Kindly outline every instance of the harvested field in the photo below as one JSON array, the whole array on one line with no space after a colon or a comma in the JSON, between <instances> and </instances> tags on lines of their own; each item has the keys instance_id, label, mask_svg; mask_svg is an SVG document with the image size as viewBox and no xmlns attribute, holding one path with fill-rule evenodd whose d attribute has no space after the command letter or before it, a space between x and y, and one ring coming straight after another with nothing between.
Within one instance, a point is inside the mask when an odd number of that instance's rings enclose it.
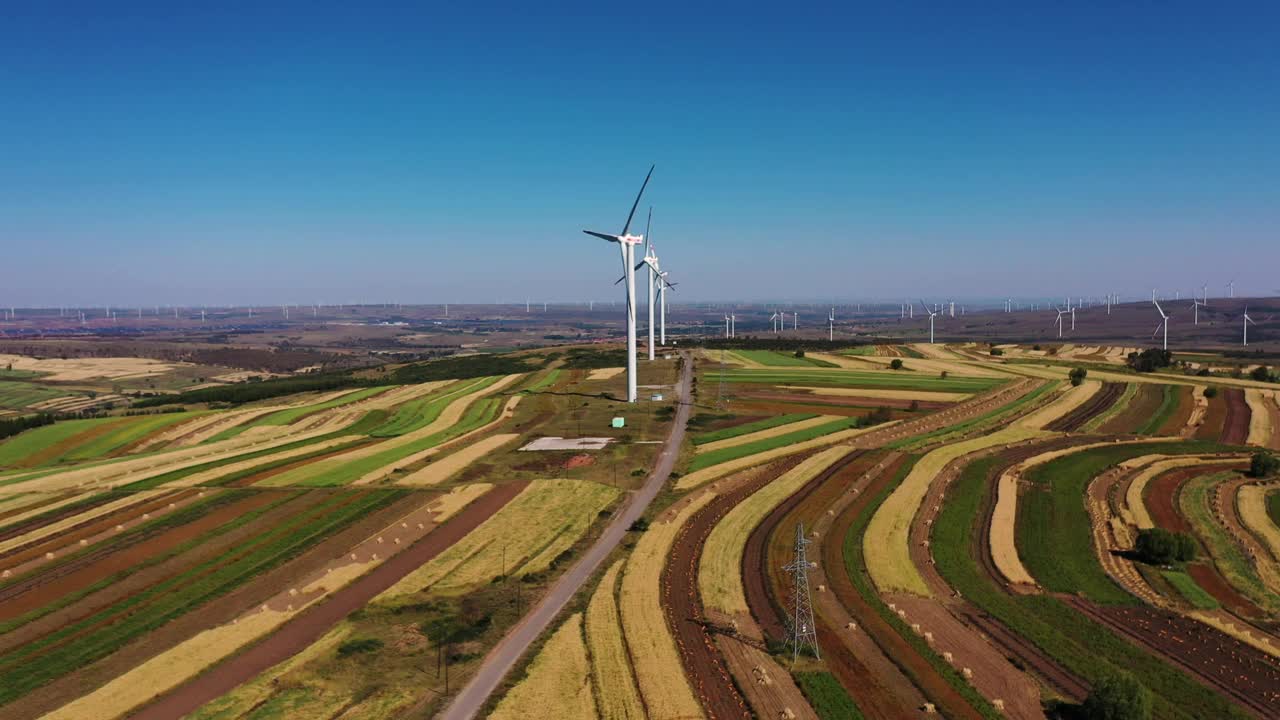
<instances>
[{"instance_id":1,"label":"harvested field","mask_svg":"<svg viewBox=\"0 0 1280 720\"><path fill-rule=\"evenodd\" d=\"M1277 447L1276 428L1274 421L1276 405L1272 391L1253 389L1245 389L1245 399L1250 411L1250 423L1246 442L1250 445L1275 449Z\"/></svg>"},{"instance_id":2,"label":"harvested field","mask_svg":"<svg viewBox=\"0 0 1280 720\"><path fill-rule=\"evenodd\" d=\"M1245 485L1240 488L1236 503L1240 518L1248 531L1255 535L1266 548L1273 561L1280 562L1280 528L1268 517L1266 504L1269 487L1262 485Z\"/></svg>"},{"instance_id":3,"label":"harvested field","mask_svg":"<svg viewBox=\"0 0 1280 720\"><path fill-rule=\"evenodd\" d=\"M718 440L697 445L697 453L701 454L735 446L747 444L813 428L840 420L839 416L821 415L758 430L744 434L738 434Z\"/></svg>"},{"instance_id":4,"label":"harvested field","mask_svg":"<svg viewBox=\"0 0 1280 720\"><path fill-rule=\"evenodd\" d=\"M1269 590L1259 577L1258 569L1248 558L1243 547L1218 520L1226 509L1234 515L1234 507L1227 503L1216 503L1216 486L1233 479L1234 474L1223 473L1218 475L1198 476L1187 481L1180 496L1178 509L1207 550L1213 561L1213 567L1193 565L1187 569L1194 579L1225 606L1246 617L1259 617L1265 614L1262 609L1271 613L1280 611L1280 597ZM1212 576L1218 573L1230 584L1231 593L1223 592L1222 583L1216 582ZM1249 599L1244 601L1236 593Z\"/></svg>"},{"instance_id":5,"label":"harvested field","mask_svg":"<svg viewBox=\"0 0 1280 720\"><path fill-rule=\"evenodd\" d=\"M1202 388L1185 386L1170 386L1170 390L1174 397L1172 398L1173 406L1172 410L1167 413L1163 422L1154 430L1153 434L1168 436L1181 436L1190 423L1192 415L1196 412L1195 392Z\"/></svg>"},{"instance_id":6,"label":"harvested field","mask_svg":"<svg viewBox=\"0 0 1280 720\"><path fill-rule=\"evenodd\" d=\"M1181 517L1176 508L1178 491L1184 481L1208 470L1220 469L1225 466L1239 466L1241 458L1226 458L1207 456L1186 456L1155 461L1140 471L1131 479L1125 496L1127 507L1137 528L1144 529L1158 526L1180 532L1189 532L1190 528ZM1190 471L1174 473L1169 471L1191 467Z\"/></svg>"},{"instance_id":7,"label":"harvested field","mask_svg":"<svg viewBox=\"0 0 1280 720\"><path fill-rule=\"evenodd\" d=\"M518 434L511 433L495 435L479 440L397 480L397 485L429 485L441 483L463 470L476 461L519 438Z\"/></svg>"},{"instance_id":8,"label":"harvested field","mask_svg":"<svg viewBox=\"0 0 1280 720\"><path fill-rule=\"evenodd\" d=\"M1070 417L1077 409L1083 407L1092 398L1102 390L1102 383L1095 380L1087 380L1076 386L1070 386L1047 405L1017 421L1018 427L1035 430L1042 430L1059 420Z\"/></svg>"},{"instance_id":9,"label":"harvested field","mask_svg":"<svg viewBox=\"0 0 1280 720\"><path fill-rule=\"evenodd\" d=\"M625 372L626 367L614 367L610 368L599 368L590 371L586 380L597 381L609 380Z\"/></svg>"},{"instance_id":10,"label":"harvested field","mask_svg":"<svg viewBox=\"0 0 1280 720\"><path fill-rule=\"evenodd\" d=\"M624 561L619 559L606 572L593 595L586 611L585 626L586 639L591 659L591 676L594 683L600 720L640 720L645 717L645 709L640 697L626 649L616 596L618 580Z\"/></svg>"},{"instance_id":11,"label":"harvested field","mask_svg":"<svg viewBox=\"0 0 1280 720\"><path fill-rule=\"evenodd\" d=\"M882 431L892 424L887 424L865 428L855 428L841 431L730 460L690 473L680 478L676 484L676 490L687 490L732 473L790 455L854 439L866 434Z\"/></svg>"},{"instance_id":12,"label":"harvested field","mask_svg":"<svg viewBox=\"0 0 1280 720\"><path fill-rule=\"evenodd\" d=\"M1059 432L1074 432L1079 430L1094 418L1108 410L1124 393L1127 385L1119 383L1109 382L1102 385L1102 390L1091 397L1079 406L1058 419L1046 424L1044 429Z\"/></svg>"},{"instance_id":13,"label":"harvested field","mask_svg":"<svg viewBox=\"0 0 1280 720\"><path fill-rule=\"evenodd\" d=\"M1250 408L1246 401L1244 390L1239 388L1224 388L1221 393L1225 400L1226 410L1222 433L1220 440L1223 444L1244 445L1250 432Z\"/></svg>"},{"instance_id":14,"label":"harvested field","mask_svg":"<svg viewBox=\"0 0 1280 720\"><path fill-rule=\"evenodd\" d=\"M853 388L789 385L782 385L779 389L800 391L824 396L863 398L879 400L918 401L925 403L947 404L962 401L972 396L967 393L902 390L865 388L866 389Z\"/></svg>"},{"instance_id":15,"label":"harvested field","mask_svg":"<svg viewBox=\"0 0 1280 720\"><path fill-rule=\"evenodd\" d=\"M1150 422L1151 418L1155 416L1163 402L1164 398L1163 386L1150 383L1137 384L1134 396L1126 408L1097 429L1101 434L1118 435L1131 434L1144 424Z\"/></svg>"},{"instance_id":16,"label":"harvested field","mask_svg":"<svg viewBox=\"0 0 1280 720\"><path fill-rule=\"evenodd\" d=\"M692 436L692 442L699 446L723 441L777 427L811 419L818 416L812 414L787 414L774 416L754 417L734 417L716 424L715 429Z\"/></svg>"},{"instance_id":17,"label":"harvested field","mask_svg":"<svg viewBox=\"0 0 1280 720\"><path fill-rule=\"evenodd\" d=\"M637 682L649 717L664 720L704 717L704 713L682 668L681 654L668 627L664 608L669 606L663 597L663 577L666 560L678 533L693 515L716 497L711 491L704 491L669 508L662 518L655 520L637 542L627 563L620 593L620 616ZM694 592L690 581L689 593Z\"/></svg>"},{"instance_id":18,"label":"harvested field","mask_svg":"<svg viewBox=\"0 0 1280 720\"><path fill-rule=\"evenodd\" d=\"M18 355L0 354L0 365L9 366L14 370L40 373L47 382L80 382L97 379L116 380L148 377L161 375L188 364L165 362L143 358L123 357L61 358L37 358Z\"/></svg>"},{"instance_id":19,"label":"harvested field","mask_svg":"<svg viewBox=\"0 0 1280 720\"><path fill-rule=\"evenodd\" d=\"M551 636L531 664L524 679L508 691L489 716L490 720L522 720L540 715L552 709L565 717L588 718L597 717L597 712L592 690L591 668L583 638L582 613L574 613Z\"/></svg>"}]
</instances>

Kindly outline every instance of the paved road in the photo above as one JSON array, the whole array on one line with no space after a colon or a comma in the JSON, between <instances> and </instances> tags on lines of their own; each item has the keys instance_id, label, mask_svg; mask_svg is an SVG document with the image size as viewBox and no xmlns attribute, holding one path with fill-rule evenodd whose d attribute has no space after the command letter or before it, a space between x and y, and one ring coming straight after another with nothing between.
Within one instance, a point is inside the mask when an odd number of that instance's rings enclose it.
<instances>
[{"instance_id":1,"label":"paved road","mask_svg":"<svg viewBox=\"0 0 1280 720\"><path fill-rule=\"evenodd\" d=\"M440 720L469 720L476 715L510 670L623 539L631 523L641 516L668 479L679 453L691 407L691 386L693 358L683 352L684 366L679 382L677 396L680 400L672 428L654 469L640 490L634 494L622 512L616 515L600 536L577 563L556 581L541 601L514 626L484 659L478 671L440 715Z\"/></svg>"}]
</instances>

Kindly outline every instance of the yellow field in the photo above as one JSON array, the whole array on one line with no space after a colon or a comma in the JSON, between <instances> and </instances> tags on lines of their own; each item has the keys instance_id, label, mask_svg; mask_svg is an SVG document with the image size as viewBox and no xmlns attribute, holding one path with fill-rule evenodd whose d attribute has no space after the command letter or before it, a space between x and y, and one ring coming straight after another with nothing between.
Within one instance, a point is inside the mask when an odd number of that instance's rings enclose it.
<instances>
[{"instance_id":1,"label":"yellow field","mask_svg":"<svg viewBox=\"0 0 1280 720\"><path fill-rule=\"evenodd\" d=\"M608 380L624 372L626 367L612 367L610 368L600 368L591 370L587 376L587 380L594 381Z\"/></svg>"},{"instance_id":2,"label":"yellow field","mask_svg":"<svg viewBox=\"0 0 1280 720\"><path fill-rule=\"evenodd\" d=\"M591 675L594 681L599 717L603 720L643 720L645 713L633 676L622 633L622 627L615 595L624 560L618 560L607 571L593 595L586 611L585 626L587 643L591 659Z\"/></svg>"},{"instance_id":3,"label":"yellow field","mask_svg":"<svg viewBox=\"0 0 1280 720\"><path fill-rule=\"evenodd\" d=\"M841 416L820 415L816 417L766 429L697 446L696 453L700 454L728 447L732 447L778 436L839 420Z\"/></svg>"},{"instance_id":4,"label":"yellow field","mask_svg":"<svg viewBox=\"0 0 1280 720\"><path fill-rule=\"evenodd\" d=\"M491 483L474 483L455 488L432 503L429 507L434 513L432 520L436 523L443 523L473 501L486 493L494 487Z\"/></svg>"},{"instance_id":5,"label":"yellow field","mask_svg":"<svg viewBox=\"0 0 1280 720\"><path fill-rule=\"evenodd\" d=\"M69 529L90 520L145 501L150 498L170 491L158 488L138 492L67 517L59 521L38 527L26 533L17 535L6 540L0 541L0 554L14 548ZM38 509L40 513L45 511L47 507Z\"/></svg>"},{"instance_id":6,"label":"yellow field","mask_svg":"<svg viewBox=\"0 0 1280 720\"><path fill-rule=\"evenodd\" d=\"M673 519L654 521L641 536L627 562L620 595L620 612L624 633L638 684L650 718L657 720L679 720L705 717L700 704L695 698L682 668L681 660L673 638L667 626L661 604L661 573L677 532L690 516L713 498L715 493L705 492L691 500Z\"/></svg>"},{"instance_id":7,"label":"yellow field","mask_svg":"<svg viewBox=\"0 0 1280 720\"><path fill-rule=\"evenodd\" d=\"M808 386L782 385L781 389L811 392L816 395L821 395L845 397L858 397L945 402L956 402L964 400L970 397L968 393L867 388L866 389Z\"/></svg>"},{"instance_id":8,"label":"yellow field","mask_svg":"<svg viewBox=\"0 0 1280 720\"><path fill-rule=\"evenodd\" d=\"M1008 428L989 435L940 447L926 454L918 461L904 480L876 511L863 538L864 554L868 571L880 592L902 591L926 597L932 595L912 562L909 553L909 531L910 525L933 480L949 462L965 455L994 446L1016 442L1042 436L1043 432L1022 428Z\"/></svg>"},{"instance_id":9,"label":"yellow field","mask_svg":"<svg viewBox=\"0 0 1280 720\"><path fill-rule=\"evenodd\" d=\"M114 380L161 375L181 366L190 366L190 363L174 363L142 358L124 357L90 358L34 358L20 355L0 354L0 366L11 366L12 370L46 373L44 380L59 382L76 382L94 379L110 379Z\"/></svg>"},{"instance_id":10,"label":"yellow field","mask_svg":"<svg viewBox=\"0 0 1280 720\"><path fill-rule=\"evenodd\" d=\"M523 720L536 717L546 717L549 712L564 718L592 718L597 717L590 676L590 668L582 631L582 613L575 613L551 636L531 664L526 677L509 691L489 716L489 720Z\"/></svg>"},{"instance_id":11,"label":"yellow field","mask_svg":"<svg viewBox=\"0 0 1280 720\"><path fill-rule=\"evenodd\" d=\"M962 377L975 377L1006 378L1009 374L1002 369L993 369L993 363L981 365L968 361L963 361L954 356L943 358L918 359L914 358L897 358L903 361L903 370L894 372L913 372L936 375L946 371L950 376ZM874 356L865 356L860 359L887 369L894 358Z\"/></svg>"},{"instance_id":12,"label":"yellow field","mask_svg":"<svg viewBox=\"0 0 1280 720\"><path fill-rule=\"evenodd\" d=\"M395 483L401 485L428 485L440 483L469 466L477 460L520 437L517 433L492 435L467 446L400 479Z\"/></svg>"},{"instance_id":13,"label":"yellow field","mask_svg":"<svg viewBox=\"0 0 1280 720\"><path fill-rule=\"evenodd\" d=\"M850 429L836 432L824 436L736 459L705 468L681 477L676 484L676 490L687 490L732 473L782 457L806 450L832 445L846 441L875 430L883 429L901 421L895 421L870 427Z\"/></svg>"},{"instance_id":14,"label":"yellow field","mask_svg":"<svg viewBox=\"0 0 1280 720\"><path fill-rule=\"evenodd\" d=\"M447 550L405 577L383 593L382 597L393 597L417 592L428 588L437 593L456 593L490 581L504 573L504 544L506 573L515 576L545 570L553 559L579 539L601 511L617 498L619 491L611 487L588 481L560 479L536 480L499 511Z\"/></svg>"},{"instance_id":15,"label":"yellow field","mask_svg":"<svg viewBox=\"0 0 1280 720\"><path fill-rule=\"evenodd\" d=\"M1221 459L1198 456L1181 456L1163 460L1156 460L1133 477L1126 492L1125 503L1131 520L1138 529L1149 529L1155 527L1143 499L1146 485L1157 476L1173 469L1198 465L1208 465L1238 463L1240 458ZM1144 458L1159 458L1164 456L1144 456Z\"/></svg>"},{"instance_id":16,"label":"yellow field","mask_svg":"<svg viewBox=\"0 0 1280 720\"><path fill-rule=\"evenodd\" d=\"M1102 383L1096 380L1086 380L1078 386L1070 386L1047 405L1028 415L1015 421L1016 426L1027 429L1040 430L1049 424L1065 416L1082 405L1102 389Z\"/></svg>"},{"instance_id":17,"label":"yellow field","mask_svg":"<svg viewBox=\"0 0 1280 720\"><path fill-rule=\"evenodd\" d=\"M1006 470L1000 475L997 485L997 501L993 510L989 536L989 543L993 561L999 571L1006 579L1015 584L1036 585L1036 581L1021 563L1015 540L1016 507L1019 481L1022 476L1022 467L1014 467Z\"/></svg>"},{"instance_id":18,"label":"yellow field","mask_svg":"<svg viewBox=\"0 0 1280 720\"><path fill-rule=\"evenodd\" d=\"M1272 443L1272 423L1269 405L1273 405L1275 401L1271 399L1272 391L1251 388L1245 390L1246 401L1251 411L1250 423L1247 444L1262 447L1270 447Z\"/></svg>"},{"instance_id":19,"label":"yellow field","mask_svg":"<svg viewBox=\"0 0 1280 720\"><path fill-rule=\"evenodd\" d=\"M1237 509L1247 529L1258 537L1271 554L1275 561L1280 562L1280 530L1271 520L1267 514L1265 503L1268 488L1257 485L1245 485L1240 488L1237 498Z\"/></svg>"},{"instance_id":20,"label":"yellow field","mask_svg":"<svg viewBox=\"0 0 1280 720\"><path fill-rule=\"evenodd\" d=\"M749 613L740 571L741 558L749 534L768 514L772 509L848 452L846 447L833 447L811 457L769 483L737 505L715 526L704 545L699 567L698 580L701 597L705 606L728 614Z\"/></svg>"}]
</instances>

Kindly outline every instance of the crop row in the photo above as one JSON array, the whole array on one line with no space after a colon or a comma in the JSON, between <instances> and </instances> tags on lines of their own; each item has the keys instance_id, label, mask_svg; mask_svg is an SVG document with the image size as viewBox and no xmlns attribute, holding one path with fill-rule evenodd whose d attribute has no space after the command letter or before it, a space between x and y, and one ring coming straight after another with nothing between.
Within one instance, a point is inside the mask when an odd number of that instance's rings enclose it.
<instances>
[{"instance_id":1,"label":"crop row","mask_svg":"<svg viewBox=\"0 0 1280 720\"><path fill-rule=\"evenodd\" d=\"M842 418L837 420L796 431L708 452L695 456L688 470L692 472L732 460L818 438L838 432L863 426L863 421L859 418Z\"/></svg>"},{"instance_id":2,"label":"crop row","mask_svg":"<svg viewBox=\"0 0 1280 720\"><path fill-rule=\"evenodd\" d=\"M816 417L816 414L808 413L794 413L774 416L718 430L702 433L692 437L692 442L696 445L701 445L732 438Z\"/></svg>"},{"instance_id":3,"label":"crop row","mask_svg":"<svg viewBox=\"0 0 1280 720\"><path fill-rule=\"evenodd\" d=\"M946 426L927 433L911 436L889 443L887 447L909 451L914 451L929 445L964 436L978 430L1002 425L1035 403L1045 395L1059 388L1062 382L1055 381L1045 383L1014 401L996 408L979 416L954 425Z\"/></svg>"},{"instance_id":4,"label":"crop row","mask_svg":"<svg viewBox=\"0 0 1280 720\"><path fill-rule=\"evenodd\" d=\"M783 385L822 385L844 387L859 387L973 393L985 391L1002 384L1005 380L998 378L959 376L942 377L938 375L891 371L807 370L726 369L723 373L719 371L704 372L704 381L713 382L718 380L722 374L726 382Z\"/></svg>"}]
</instances>

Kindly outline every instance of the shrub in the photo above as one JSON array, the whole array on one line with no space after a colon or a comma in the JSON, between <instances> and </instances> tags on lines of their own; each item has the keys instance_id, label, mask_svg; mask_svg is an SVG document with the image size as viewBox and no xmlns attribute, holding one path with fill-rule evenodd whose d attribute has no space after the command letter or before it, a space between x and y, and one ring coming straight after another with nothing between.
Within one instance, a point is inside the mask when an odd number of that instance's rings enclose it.
<instances>
[{"instance_id":1,"label":"shrub","mask_svg":"<svg viewBox=\"0 0 1280 720\"><path fill-rule=\"evenodd\" d=\"M994 348L994 347L990 349L989 355L994 356L1002 356L1005 352L1000 348Z\"/></svg>"},{"instance_id":2,"label":"shrub","mask_svg":"<svg viewBox=\"0 0 1280 720\"><path fill-rule=\"evenodd\" d=\"M898 370L903 368L903 364L902 360L898 358L893 358L890 363L890 368L894 370Z\"/></svg>"},{"instance_id":3,"label":"shrub","mask_svg":"<svg viewBox=\"0 0 1280 720\"><path fill-rule=\"evenodd\" d=\"M1103 678L1095 684L1083 706L1084 716L1093 720L1147 720L1151 717L1152 707L1152 699L1148 690L1140 684L1129 674L1120 672Z\"/></svg>"},{"instance_id":4,"label":"shrub","mask_svg":"<svg viewBox=\"0 0 1280 720\"><path fill-rule=\"evenodd\" d=\"M1271 381L1271 375L1269 369L1266 365L1259 365L1250 372L1250 378L1256 381L1267 382Z\"/></svg>"},{"instance_id":5,"label":"shrub","mask_svg":"<svg viewBox=\"0 0 1280 720\"><path fill-rule=\"evenodd\" d=\"M794 353L794 357L799 358L805 358L805 353L804 349L797 349Z\"/></svg>"},{"instance_id":6,"label":"shrub","mask_svg":"<svg viewBox=\"0 0 1280 720\"><path fill-rule=\"evenodd\" d=\"M1266 477L1276 473L1280 468L1280 460L1270 452L1264 450L1260 450L1252 454L1249 474L1253 477L1258 478Z\"/></svg>"},{"instance_id":7,"label":"shrub","mask_svg":"<svg viewBox=\"0 0 1280 720\"><path fill-rule=\"evenodd\" d=\"M1206 387L1203 394L1205 398L1212 399L1218 395L1218 388L1211 386L1210 387Z\"/></svg>"},{"instance_id":8,"label":"shrub","mask_svg":"<svg viewBox=\"0 0 1280 720\"><path fill-rule=\"evenodd\" d=\"M1081 385L1086 376L1088 371L1084 368L1077 367L1070 371L1069 376L1071 385L1076 386Z\"/></svg>"},{"instance_id":9,"label":"shrub","mask_svg":"<svg viewBox=\"0 0 1280 720\"><path fill-rule=\"evenodd\" d=\"M641 532L646 531L649 527L649 521L641 516L631 523L628 529L629 532Z\"/></svg>"},{"instance_id":10,"label":"shrub","mask_svg":"<svg viewBox=\"0 0 1280 720\"><path fill-rule=\"evenodd\" d=\"M376 638L362 638L347 641L338 646L337 652L339 656L344 657L356 654L375 652L384 646L384 642Z\"/></svg>"},{"instance_id":11,"label":"shrub","mask_svg":"<svg viewBox=\"0 0 1280 720\"><path fill-rule=\"evenodd\" d=\"M1145 562L1164 565L1176 561L1186 562L1194 559L1196 552L1196 543L1189 535L1171 532L1162 528L1150 528L1139 531L1134 550Z\"/></svg>"},{"instance_id":12,"label":"shrub","mask_svg":"<svg viewBox=\"0 0 1280 720\"><path fill-rule=\"evenodd\" d=\"M945 380L948 376L948 371L944 370L940 372L940 378Z\"/></svg>"},{"instance_id":13,"label":"shrub","mask_svg":"<svg viewBox=\"0 0 1280 720\"><path fill-rule=\"evenodd\" d=\"M1150 372L1170 366L1172 362L1172 355L1170 351L1154 348L1150 348L1139 352L1130 353L1127 359L1127 363L1130 367L1139 372Z\"/></svg>"}]
</instances>

